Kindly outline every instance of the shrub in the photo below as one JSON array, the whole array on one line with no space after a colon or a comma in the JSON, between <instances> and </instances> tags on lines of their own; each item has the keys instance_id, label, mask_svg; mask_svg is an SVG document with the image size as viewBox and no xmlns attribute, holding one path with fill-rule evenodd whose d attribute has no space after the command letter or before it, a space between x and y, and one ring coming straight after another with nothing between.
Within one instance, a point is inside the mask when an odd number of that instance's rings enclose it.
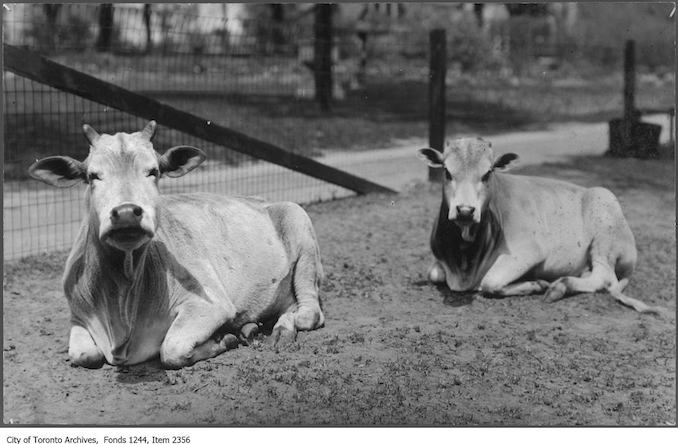
<instances>
[{"instance_id":1,"label":"shrub","mask_svg":"<svg viewBox=\"0 0 678 444\"><path fill-rule=\"evenodd\" d=\"M447 30L448 40L448 60L453 63L458 63L463 71L469 71L479 69L484 69L497 66L499 63L498 57L494 55L491 44L488 38L477 25L475 20L464 20L458 22Z\"/></svg>"},{"instance_id":2,"label":"shrub","mask_svg":"<svg viewBox=\"0 0 678 444\"><path fill-rule=\"evenodd\" d=\"M65 24L59 25L57 33L57 37L59 41L59 46L66 49L70 49L80 51L87 49L91 44L93 33L91 29L91 23L85 18L75 15L70 15L67 19Z\"/></svg>"},{"instance_id":3,"label":"shrub","mask_svg":"<svg viewBox=\"0 0 678 444\"><path fill-rule=\"evenodd\" d=\"M609 66L621 64L625 39L632 39L636 40L636 60L639 65L644 65L652 69L662 66L674 66L675 21L668 17L673 5L669 3L618 3L612 4L580 3L579 8L579 16L574 37L581 48L585 57Z\"/></svg>"}]
</instances>

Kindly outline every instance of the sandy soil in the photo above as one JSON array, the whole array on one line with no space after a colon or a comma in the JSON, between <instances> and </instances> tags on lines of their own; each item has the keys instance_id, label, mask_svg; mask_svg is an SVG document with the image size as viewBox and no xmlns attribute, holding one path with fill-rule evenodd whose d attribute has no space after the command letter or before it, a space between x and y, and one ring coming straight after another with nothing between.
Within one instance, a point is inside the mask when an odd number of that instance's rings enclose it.
<instances>
[{"instance_id":1,"label":"sandy soil","mask_svg":"<svg viewBox=\"0 0 678 444\"><path fill-rule=\"evenodd\" d=\"M169 371L152 362L121 371L108 366L96 371L70 367L67 354L68 309L59 284L66 253L45 255L5 264L3 293L4 305L4 423L135 424L279 424L546 425L663 425L676 424L675 314L664 318L638 314L602 294L578 295L550 305L537 297L492 298L451 296L424 281L431 258L427 240L440 195L438 188L423 184L397 196L374 195L309 206L319 238L327 277L322 289L327 327L299 335L297 342L275 353L260 336L250 347L242 347L187 369ZM527 167L523 172L567 179L582 184L608 186L618 195L638 242L639 264L626 293L675 312L676 265L674 171L672 162L583 158L571 164Z\"/></svg>"}]
</instances>

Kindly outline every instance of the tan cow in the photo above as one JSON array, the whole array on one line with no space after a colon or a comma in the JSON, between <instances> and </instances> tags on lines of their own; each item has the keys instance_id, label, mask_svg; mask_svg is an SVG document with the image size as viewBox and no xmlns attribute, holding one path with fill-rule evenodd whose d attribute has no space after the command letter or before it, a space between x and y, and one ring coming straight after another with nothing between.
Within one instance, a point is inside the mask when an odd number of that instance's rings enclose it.
<instances>
[{"instance_id":1,"label":"tan cow","mask_svg":"<svg viewBox=\"0 0 678 444\"><path fill-rule=\"evenodd\" d=\"M586 188L558 180L507 174L503 173L518 156L510 153L495 158L490 143L479 138L463 138L447 143L443 153L430 148L420 149L418 154L429 166L444 169L443 198L431 235L431 246L435 261L428 271L429 280L436 283L445 283L453 291L476 291L505 296L546 292L546 301L555 301L570 293L607 291L619 301L641 311L657 312L661 310L621 294L635 266L637 255L634 238L617 200L609 190L600 187Z\"/></svg>"},{"instance_id":2,"label":"tan cow","mask_svg":"<svg viewBox=\"0 0 678 444\"><path fill-rule=\"evenodd\" d=\"M157 126L152 120L140 133L100 134L86 124L83 128L90 145L89 156L82 162L63 156L48 157L33 164L29 171L32 177L60 188L86 182L86 213L66 264L63 283L71 313L69 355L73 364L93 368L100 367L105 361L112 365L132 365L158 356L167 368L180 368L217 355L235 346L255 333L259 322L275 322L271 341L294 340L297 330L311 330L323 326L324 317L319 304L318 289L322 276L319 250L312 224L304 210L293 202L267 203L259 199L227 197L207 193L160 195L157 184L161 176L178 177L188 173L205 159L204 152L194 147L176 146L160 156L154 149L151 141Z\"/></svg>"}]
</instances>

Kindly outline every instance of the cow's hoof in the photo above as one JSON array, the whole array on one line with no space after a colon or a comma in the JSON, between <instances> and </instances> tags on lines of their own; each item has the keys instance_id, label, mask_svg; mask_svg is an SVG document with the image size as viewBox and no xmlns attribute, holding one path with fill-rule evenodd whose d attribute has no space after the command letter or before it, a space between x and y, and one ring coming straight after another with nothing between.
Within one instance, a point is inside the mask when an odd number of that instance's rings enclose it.
<instances>
[{"instance_id":1,"label":"cow's hoof","mask_svg":"<svg viewBox=\"0 0 678 444\"><path fill-rule=\"evenodd\" d=\"M93 353L89 354L85 353L80 353L76 355L73 353L69 353L70 363L71 367L82 367L90 369L97 369L101 368L105 364L105 360L104 356L100 353Z\"/></svg>"},{"instance_id":2,"label":"cow's hoof","mask_svg":"<svg viewBox=\"0 0 678 444\"><path fill-rule=\"evenodd\" d=\"M259 326L255 323L248 323L243 325L241 329L239 338L241 342L248 344L252 341L259 331Z\"/></svg>"},{"instance_id":3,"label":"cow's hoof","mask_svg":"<svg viewBox=\"0 0 678 444\"><path fill-rule=\"evenodd\" d=\"M550 285L551 284L547 281L543 280L537 280L536 282L540 287L541 291L546 291L549 289Z\"/></svg>"},{"instance_id":4,"label":"cow's hoof","mask_svg":"<svg viewBox=\"0 0 678 444\"><path fill-rule=\"evenodd\" d=\"M275 327L272 332L270 336L268 341L270 345L272 345L277 352L281 346L287 345L295 342L297 334L296 330L291 330L286 328L280 327Z\"/></svg>"},{"instance_id":5,"label":"cow's hoof","mask_svg":"<svg viewBox=\"0 0 678 444\"><path fill-rule=\"evenodd\" d=\"M324 324L324 316L319 306L314 308L306 307L301 307L294 315L294 325L296 330L311 330L322 327Z\"/></svg>"},{"instance_id":6,"label":"cow's hoof","mask_svg":"<svg viewBox=\"0 0 678 444\"><path fill-rule=\"evenodd\" d=\"M229 350L233 349L237 347L239 343L238 339L235 335L228 333L221 338L219 342L220 346L224 348L224 350Z\"/></svg>"},{"instance_id":7,"label":"cow's hoof","mask_svg":"<svg viewBox=\"0 0 678 444\"><path fill-rule=\"evenodd\" d=\"M566 293L567 289L564 283L560 281L556 281L549 286L547 291L544 297L544 301L550 303L556 302L564 297Z\"/></svg>"}]
</instances>

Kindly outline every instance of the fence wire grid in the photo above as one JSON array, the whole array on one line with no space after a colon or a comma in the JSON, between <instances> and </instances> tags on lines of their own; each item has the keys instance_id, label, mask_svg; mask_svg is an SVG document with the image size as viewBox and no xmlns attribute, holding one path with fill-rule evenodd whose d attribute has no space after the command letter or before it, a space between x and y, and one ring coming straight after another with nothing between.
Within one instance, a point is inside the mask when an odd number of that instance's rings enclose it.
<instances>
[{"instance_id":1,"label":"fence wire grid","mask_svg":"<svg viewBox=\"0 0 678 444\"><path fill-rule=\"evenodd\" d=\"M271 19L235 20L197 14L185 5L128 5L64 4L58 5L11 4L3 16L3 41L41 54L69 67L278 146L339 168L356 170L367 179L387 184L402 172L383 161L380 170L355 168L371 151L393 147L393 139L426 138L428 126L428 30L413 31L405 26L335 26L333 30L332 73L332 111L323 113L314 100L314 14L301 14L292 20L272 24ZM572 75L591 71L591 63L577 64L584 57L604 60L603 71L619 62L622 46L578 46L556 39L533 39L544 25L534 20L534 26L505 26L475 46L459 41L459 33L470 34L467 28L448 34L448 133L494 131L528 123L531 116L583 115L621 110L621 73L606 79L606 88L584 87L585 93L575 97L563 93L562 88L577 87ZM27 178L27 168L36 159L51 155L66 155L83 160L88 150L81 128L84 122L105 133L139 131L146 121L5 71L3 77L5 113L4 190L4 260L70 247L83 214L84 186L58 190ZM194 145L206 151L209 159L193 173L178 179L162 179L161 192L207 191L226 194L257 195L274 200L290 200L305 203L352 195L351 191L253 158L160 125L154 143L159 153L174 145ZM568 67L563 76L542 76L554 61ZM664 89L650 90L639 98L655 106ZM112 28L102 33L102 8L110 8ZM515 29L526 30L529 35L517 39ZM398 12L412 11L416 6L405 4Z\"/></svg>"},{"instance_id":2,"label":"fence wire grid","mask_svg":"<svg viewBox=\"0 0 678 444\"><path fill-rule=\"evenodd\" d=\"M218 31L205 36L193 29L196 22L209 29L223 29L223 20L172 11L152 11L150 21L160 23L160 35L151 36L161 42L151 50L138 42L124 40L121 36L138 37L146 34L143 10L117 5L113 8L115 27L108 52L96 52L97 37L87 24L98 18L100 5L64 4L59 12L60 20L50 24L41 4L28 6L8 12L5 21L5 41L40 53L62 64L200 116L213 117L218 123L302 154L317 155L321 152L295 133L293 126L280 127L275 124L276 115L260 117L267 108L279 114L286 111L274 109L290 99L300 107L313 106L312 73L298 56L299 46L308 53L308 44L312 45L312 27L288 26L277 30L276 39L289 42L293 34L296 42L267 47L267 29L254 22L239 22L240 34L230 34L226 40ZM89 150L81 132L82 123L88 123L100 132L137 131L146 124L144 120L4 71L3 75L5 108L4 259L10 259L41 252L69 248L83 216L84 186L58 190L27 179L26 168L37 158L60 154L83 160ZM204 141L160 125L154 143L159 153L174 145L194 145L206 151L209 159L198 170L182 178L161 181L161 192L207 191L225 194L258 195L275 200L285 199L305 203L350 195L350 191Z\"/></svg>"}]
</instances>

